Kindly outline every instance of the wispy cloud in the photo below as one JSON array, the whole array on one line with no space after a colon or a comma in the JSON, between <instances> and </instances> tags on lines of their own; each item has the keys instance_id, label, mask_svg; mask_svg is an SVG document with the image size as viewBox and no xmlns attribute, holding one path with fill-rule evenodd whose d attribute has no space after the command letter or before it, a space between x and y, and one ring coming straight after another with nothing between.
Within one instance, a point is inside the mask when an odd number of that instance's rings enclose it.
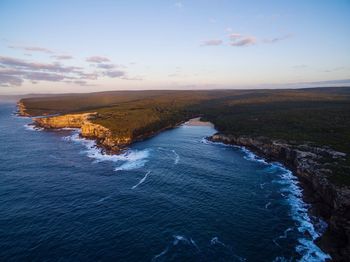
<instances>
[{"instance_id":1,"label":"wispy cloud","mask_svg":"<svg viewBox=\"0 0 350 262\"><path fill-rule=\"evenodd\" d=\"M75 70L79 70L82 68L78 67L70 66L68 67L64 66L59 63L47 63L29 62L25 60L10 57L6 57L0 56L0 64L5 65L3 66L8 66L16 68L20 68L30 70L40 70L56 72L60 72L71 73L75 71Z\"/></svg>"},{"instance_id":2,"label":"wispy cloud","mask_svg":"<svg viewBox=\"0 0 350 262\"><path fill-rule=\"evenodd\" d=\"M74 58L70 55L56 55L51 57L61 60L67 60L72 59Z\"/></svg>"},{"instance_id":3,"label":"wispy cloud","mask_svg":"<svg viewBox=\"0 0 350 262\"><path fill-rule=\"evenodd\" d=\"M219 39L211 39L209 40L203 41L201 45L202 46L215 46L222 45L223 43L223 41Z\"/></svg>"},{"instance_id":4,"label":"wispy cloud","mask_svg":"<svg viewBox=\"0 0 350 262\"><path fill-rule=\"evenodd\" d=\"M100 56L90 56L92 57L87 57L86 60L87 62L96 63L110 62L110 59L106 57Z\"/></svg>"},{"instance_id":5,"label":"wispy cloud","mask_svg":"<svg viewBox=\"0 0 350 262\"><path fill-rule=\"evenodd\" d=\"M51 50L46 48L34 46L18 46L12 45L7 47L14 49L19 49L27 51L37 52L41 52L51 54L55 52Z\"/></svg>"},{"instance_id":6,"label":"wispy cloud","mask_svg":"<svg viewBox=\"0 0 350 262\"><path fill-rule=\"evenodd\" d=\"M257 42L256 38L253 36L244 36L240 34L235 33L230 35L230 45L233 46L240 47L252 45L256 44Z\"/></svg>"},{"instance_id":7,"label":"wispy cloud","mask_svg":"<svg viewBox=\"0 0 350 262\"><path fill-rule=\"evenodd\" d=\"M239 47L251 46L262 42L265 43L275 43L289 38L293 36L290 34L279 37L269 39L265 39L262 41L258 41L257 37L250 35L245 35L238 33L232 33L232 28L226 28L226 30L229 34L228 38L228 43L230 46ZM211 39L201 42L201 46L216 46L223 45L224 41L220 39Z\"/></svg>"},{"instance_id":8,"label":"wispy cloud","mask_svg":"<svg viewBox=\"0 0 350 262\"><path fill-rule=\"evenodd\" d=\"M112 70L108 71L105 71L104 74L105 75L112 78L116 78L123 77L125 76L125 72L120 70Z\"/></svg>"},{"instance_id":9,"label":"wispy cloud","mask_svg":"<svg viewBox=\"0 0 350 262\"><path fill-rule=\"evenodd\" d=\"M112 69L118 66L115 66L117 65L111 64L99 63L101 64L97 64L98 69L99 68L106 69Z\"/></svg>"},{"instance_id":10,"label":"wispy cloud","mask_svg":"<svg viewBox=\"0 0 350 262\"><path fill-rule=\"evenodd\" d=\"M0 86L21 86L25 80L35 83L41 81L60 82L87 85L89 80L96 80L102 77L118 78L128 80L134 80L133 78L128 76L127 72L121 69L115 70L116 64L106 64L99 61L111 61L107 58L103 57L91 57L90 61L97 61L97 66L95 67L95 71L91 72L87 68L72 66L66 66L56 62L52 63L44 63L36 62L10 57L0 56Z\"/></svg>"},{"instance_id":11,"label":"wispy cloud","mask_svg":"<svg viewBox=\"0 0 350 262\"><path fill-rule=\"evenodd\" d=\"M327 73L339 71L346 69L344 66L340 66L342 67L337 67L329 69L324 70L321 72L326 72Z\"/></svg>"},{"instance_id":12,"label":"wispy cloud","mask_svg":"<svg viewBox=\"0 0 350 262\"><path fill-rule=\"evenodd\" d=\"M287 34L289 35L286 35L278 37L268 39L264 39L263 42L266 43L274 43L279 42L290 38L294 35L291 34Z\"/></svg>"},{"instance_id":13,"label":"wispy cloud","mask_svg":"<svg viewBox=\"0 0 350 262\"><path fill-rule=\"evenodd\" d=\"M3 74L0 70L0 86L8 87L15 86L20 86L23 82L23 81L20 77L11 75L9 75Z\"/></svg>"},{"instance_id":14,"label":"wispy cloud","mask_svg":"<svg viewBox=\"0 0 350 262\"><path fill-rule=\"evenodd\" d=\"M233 33L229 35L229 38L234 41L243 37L243 35L238 33Z\"/></svg>"}]
</instances>

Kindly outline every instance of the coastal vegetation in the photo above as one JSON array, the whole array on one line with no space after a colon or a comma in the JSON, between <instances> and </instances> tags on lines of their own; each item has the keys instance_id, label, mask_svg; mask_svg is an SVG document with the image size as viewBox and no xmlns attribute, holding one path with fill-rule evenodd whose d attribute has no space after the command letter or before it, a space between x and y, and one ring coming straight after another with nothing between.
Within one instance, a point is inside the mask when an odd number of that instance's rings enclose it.
<instances>
[{"instance_id":1,"label":"coastal vegetation","mask_svg":"<svg viewBox=\"0 0 350 262\"><path fill-rule=\"evenodd\" d=\"M346 153L347 157L339 164L338 162L330 167L336 171L332 179L337 183L350 185L349 171L350 161L350 87L334 87L332 88L324 88L276 90L210 90L188 91L161 90L153 91L119 91L84 94L71 94L22 99L19 103L25 107L25 113L32 116L79 113L97 113L90 121L110 130L114 137L126 137L131 141L146 138L164 129L173 127L193 117L201 116L205 120L211 121L220 132L237 135L248 135L252 137L262 136L271 139L282 139L295 144L307 143L319 146L327 146L335 150Z\"/></svg>"},{"instance_id":2,"label":"coastal vegetation","mask_svg":"<svg viewBox=\"0 0 350 262\"><path fill-rule=\"evenodd\" d=\"M142 137L176 125L193 117L200 116L204 119L211 121L219 131L239 135L264 136L273 139L282 139L295 143L302 143L306 142L324 146L328 146L345 153L350 153L350 88L343 87L323 88L288 90L252 90L174 91L165 90L157 91L120 91L85 94L75 94L22 99L21 104L25 105L25 112L32 116L59 114L97 112L97 116L91 121L109 129L117 136L129 136L133 138Z\"/></svg>"}]
</instances>

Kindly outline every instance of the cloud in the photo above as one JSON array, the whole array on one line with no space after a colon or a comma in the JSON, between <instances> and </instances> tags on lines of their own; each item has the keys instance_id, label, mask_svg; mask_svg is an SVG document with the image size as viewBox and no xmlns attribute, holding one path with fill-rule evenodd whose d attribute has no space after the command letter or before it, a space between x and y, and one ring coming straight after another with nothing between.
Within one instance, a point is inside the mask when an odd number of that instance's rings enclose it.
<instances>
[{"instance_id":1,"label":"cloud","mask_svg":"<svg viewBox=\"0 0 350 262\"><path fill-rule=\"evenodd\" d=\"M79 72L80 79L96 80L97 80L99 76L100 76L98 72L87 73L83 72Z\"/></svg>"},{"instance_id":2,"label":"cloud","mask_svg":"<svg viewBox=\"0 0 350 262\"><path fill-rule=\"evenodd\" d=\"M55 53L51 50L46 48L33 46L7 46L10 48L15 49L19 49L28 51L37 52L41 52L50 54Z\"/></svg>"},{"instance_id":3,"label":"cloud","mask_svg":"<svg viewBox=\"0 0 350 262\"><path fill-rule=\"evenodd\" d=\"M51 57L61 60L67 60L72 59L74 58L70 55L56 55Z\"/></svg>"},{"instance_id":4,"label":"cloud","mask_svg":"<svg viewBox=\"0 0 350 262\"><path fill-rule=\"evenodd\" d=\"M112 78L118 78L125 77L125 75L126 75L124 71L118 70L112 70L110 71L106 71L105 70L104 75Z\"/></svg>"},{"instance_id":5,"label":"cloud","mask_svg":"<svg viewBox=\"0 0 350 262\"><path fill-rule=\"evenodd\" d=\"M232 46L240 47L245 46L253 45L257 43L257 42L256 38L251 36L246 36L248 37L240 37L236 39L233 39L231 43L229 44Z\"/></svg>"},{"instance_id":6,"label":"cloud","mask_svg":"<svg viewBox=\"0 0 350 262\"><path fill-rule=\"evenodd\" d=\"M215 46L222 45L223 43L223 41L218 39L210 39L212 40L207 40L202 43L201 45L204 46Z\"/></svg>"},{"instance_id":7,"label":"cloud","mask_svg":"<svg viewBox=\"0 0 350 262\"><path fill-rule=\"evenodd\" d=\"M282 37L277 37L269 39L264 39L263 42L266 43L271 43L269 44L279 42L290 38L294 35L291 34L287 34L289 35L280 36Z\"/></svg>"},{"instance_id":8,"label":"cloud","mask_svg":"<svg viewBox=\"0 0 350 262\"><path fill-rule=\"evenodd\" d=\"M28 80L37 81L51 81L56 82L64 80L67 76L60 74L51 73L41 72L29 72L25 74L25 78Z\"/></svg>"},{"instance_id":9,"label":"cloud","mask_svg":"<svg viewBox=\"0 0 350 262\"><path fill-rule=\"evenodd\" d=\"M23 81L20 77L10 75L2 74L0 71L0 86L8 87L11 86L19 86L21 85Z\"/></svg>"},{"instance_id":10,"label":"cloud","mask_svg":"<svg viewBox=\"0 0 350 262\"><path fill-rule=\"evenodd\" d=\"M87 62L96 63L110 62L110 59L106 58L107 57L97 56L93 56L86 58L86 60Z\"/></svg>"},{"instance_id":11,"label":"cloud","mask_svg":"<svg viewBox=\"0 0 350 262\"><path fill-rule=\"evenodd\" d=\"M35 83L41 81L60 82L77 84L82 85L88 85L88 80L96 80L102 77L118 78L125 80L140 80L136 78L129 77L125 71L120 69L115 71L116 67L121 68L123 67L113 64L99 62L94 66L95 71L91 72L86 68L74 66L66 66L58 62L50 63L44 63L36 62L10 57L0 56L0 86L20 86L26 80ZM106 61L108 58L92 57L94 61Z\"/></svg>"},{"instance_id":12,"label":"cloud","mask_svg":"<svg viewBox=\"0 0 350 262\"><path fill-rule=\"evenodd\" d=\"M113 64L108 64L102 63L97 65L98 68L107 69L112 69L116 67L117 67L117 66Z\"/></svg>"},{"instance_id":13,"label":"cloud","mask_svg":"<svg viewBox=\"0 0 350 262\"><path fill-rule=\"evenodd\" d=\"M56 72L63 72L67 73L82 69L81 67L76 67L72 66L66 67L58 63L46 63L28 62L25 60L10 57L6 57L0 56L0 64L7 66L18 68L20 68L30 70L42 70Z\"/></svg>"},{"instance_id":14,"label":"cloud","mask_svg":"<svg viewBox=\"0 0 350 262\"><path fill-rule=\"evenodd\" d=\"M233 33L229 35L229 38L234 41L243 37L241 34L235 33Z\"/></svg>"},{"instance_id":15,"label":"cloud","mask_svg":"<svg viewBox=\"0 0 350 262\"><path fill-rule=\"evenodd\" d=\"M83 80L75 80L73 81L72 82L72 83L77 84L83 86L84 86L88 85L87 81Z\"/></svg>"}]
</instances>

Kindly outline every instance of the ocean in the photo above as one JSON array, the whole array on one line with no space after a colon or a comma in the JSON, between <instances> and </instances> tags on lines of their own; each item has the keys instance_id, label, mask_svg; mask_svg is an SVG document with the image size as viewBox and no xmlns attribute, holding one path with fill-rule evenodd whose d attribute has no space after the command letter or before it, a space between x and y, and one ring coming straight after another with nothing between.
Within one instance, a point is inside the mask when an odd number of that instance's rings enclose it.
<instances>
[{"instance_id":1,"label":"ocean","mask_svg":"<svg viewBox=\"0 0 350 262\"><path fill-rule=\"evenodd\" d=\"M183 125L131 146L123 155L106 155L96 146L94 141L80 138L78 129L50 131L32 128L30 119L15 116L16 104L3 102L0 106L0 261L324 261L328 256L315 245L315 239L326 229L326 224L318 218L312 217L307 213L309 206L302 200L302 190L295 176L288 169L277 163L269 163L243 148L208 142L205 138L216 132L213 127Z\"/></svg>"}]
</instances>

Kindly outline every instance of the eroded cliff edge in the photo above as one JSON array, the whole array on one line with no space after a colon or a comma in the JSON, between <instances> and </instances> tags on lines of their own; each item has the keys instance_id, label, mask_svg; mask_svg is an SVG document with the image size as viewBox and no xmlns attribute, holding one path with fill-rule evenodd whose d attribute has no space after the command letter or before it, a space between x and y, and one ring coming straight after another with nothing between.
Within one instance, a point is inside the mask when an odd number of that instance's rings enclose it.
<instances>
[{"instance_id":1,"label":"eroded cliff edge","mask_svg":"<svg viewBox=\"0 0 350 262\"><path fill-rule=\"evenodd\" d=\"M106 150L112 152L117 153L124 149L132 142L131 137L125 136L116 136L107 128L101 125L91 122L99 115L96 113L82 113L78 114L68 114L59 116L47 117L34 118L33 120L36 126L42 127L48 129L75 128L80 128L81 132L81 136L87 138L96 140L98 145L102 146Z\"/></svg>"},{"instance_id":2,"label":"eroded cliff edge","mask_svg":"<svg viewBox=\"0 0 350 262\"><path fill-rule=\"evenodd\" d=\"M343 161L346 155L343 153L335 151L327 147L321 147L305 144L290 144L285 141L279 140L272 140L262 137L254 138L247 136L236 136L229 134L224 134L218 133L208 138L210 141L241 146L245 147L268 160L281 162L293 171L299 178L304 189L304 196L307 202L312 204L311 212L324 218L328 223L328 228L324 235L318 240L318 244L326 251L331 254L334 261L347 261L350 256L350 190L349 186L339 185L331 182L329 178L333 171L332 169L338 162Z\"/></svg>"}]
</instances>

